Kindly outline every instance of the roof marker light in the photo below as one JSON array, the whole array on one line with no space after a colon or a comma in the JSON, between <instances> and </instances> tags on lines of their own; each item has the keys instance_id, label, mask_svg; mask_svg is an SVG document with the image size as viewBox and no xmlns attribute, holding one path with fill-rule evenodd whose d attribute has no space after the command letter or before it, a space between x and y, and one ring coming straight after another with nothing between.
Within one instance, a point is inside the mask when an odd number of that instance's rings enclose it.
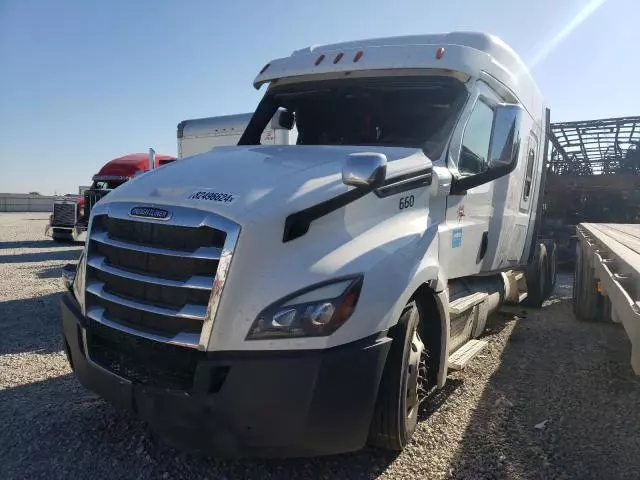
<instances>
[{"instance_id":1,"label":"roof marker light","mask_svg":"<svg viewBox=\"0 0 640 480\"><path fill-rule=\"evenodd\" d=\"M445 51L444 47L439 47L436 51L435 58L439 60L440 59L444 56Z\"/></svg>"},{"instance_id":2,"label":"roof marker light","mask_svg":"<svg viewBox=\"0 0 640 480\"><path fill-rule=\"evenodd\" d=\"M359 50L355 55L353 59L354 64L355 63L359 61L363 55L363 51Z\"/></svg>"},{"instance_id":3,"label":"roof marker light","mask_svg":"<svg viewBox=\"0 0 640 480\"><path fill-rule=\"evenodd\" d=\"M333 64L337 64L342 58L343 57L343 53L341 52L337 54L333 61Z\"/></svg>"},{"instance_id":4,"label":"roof marker light","mask_svg":"<svg viewBox=\"0 0 640 480\"><path fill-rule=\"evenodd\" d=\"M270 63L267 63L260 71L259 73L260 75L264 73L270 66Z\"/></svg>"},{"instance_id":5,"label":"roof marker light","mask_svg":"<svg viewBox=\"0 0 640 480\"><path fill-rule=\"evenodd\" d=\"M315 62L315 66L317 66L325 59L325 55L323 54L321 54L317 59Z\"/></svg>"}]
</instances>

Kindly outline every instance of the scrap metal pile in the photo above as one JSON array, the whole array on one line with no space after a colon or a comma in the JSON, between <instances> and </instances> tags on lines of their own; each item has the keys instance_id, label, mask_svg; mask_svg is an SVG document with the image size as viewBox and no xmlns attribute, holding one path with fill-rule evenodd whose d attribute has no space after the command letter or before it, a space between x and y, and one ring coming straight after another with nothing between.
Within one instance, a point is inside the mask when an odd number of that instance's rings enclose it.
<instances>
[{"instance_id":1,"label":"scrap metal pile","mask_svg":"<svg viewBox=\"0 0 640 480\"><path fill-rule=\"evenodd\" d=\"M552 146L548 167L545 197L545 213L543 227L545 234L554 236L559 246L559 261L571 261L573 257L573 238L576 225L581 222L640 223L640 116L597 120L569 122L552 124L550 138Z\"/></svg>"}]
</instances>

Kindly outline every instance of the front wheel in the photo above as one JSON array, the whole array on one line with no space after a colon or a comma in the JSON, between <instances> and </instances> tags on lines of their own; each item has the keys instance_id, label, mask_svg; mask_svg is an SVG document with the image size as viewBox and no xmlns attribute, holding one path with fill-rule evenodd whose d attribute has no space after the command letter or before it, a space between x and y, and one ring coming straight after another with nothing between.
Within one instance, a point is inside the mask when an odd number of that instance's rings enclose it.
<instances>
[{"instance_id":1,"label":"front wheel","mask_svg":"<svg viewBox=\"0 0 640 480\"><path fill-rule=\"evenodd\" d=\"M389 334L393 340L387 359L381 382L371 427L369 441L371 445L399 452L408 444L416 428L418 419L418 411L426 390L427 376L426 366L427 352L420 335L422 315L419 305L415 302L410 302L404 309L399 321Z\"/></svg>"}]
</instances>

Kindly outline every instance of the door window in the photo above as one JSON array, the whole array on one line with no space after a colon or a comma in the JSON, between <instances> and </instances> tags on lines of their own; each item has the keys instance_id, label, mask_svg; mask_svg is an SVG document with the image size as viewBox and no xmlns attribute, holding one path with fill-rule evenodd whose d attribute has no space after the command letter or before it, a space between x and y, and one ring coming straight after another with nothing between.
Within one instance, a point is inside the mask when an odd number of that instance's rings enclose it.
<instances>
[{"instance_id":1,"label":"door window","mask_svg":"<svg viewBox=\"0 0 640 480\"><path fill-rule=\"evenodd\" d=\"M478 174L488 169L489 159L489 151L491 136L494 114L493 109L480 99L476 104L467 123L463 137L458 169L461 173Z\"/></svg>"}]
</instances>

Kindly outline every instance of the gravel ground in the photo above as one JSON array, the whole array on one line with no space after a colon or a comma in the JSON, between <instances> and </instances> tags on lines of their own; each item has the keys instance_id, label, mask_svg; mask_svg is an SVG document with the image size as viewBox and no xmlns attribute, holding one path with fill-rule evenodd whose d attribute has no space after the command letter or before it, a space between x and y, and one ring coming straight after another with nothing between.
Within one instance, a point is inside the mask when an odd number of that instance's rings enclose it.
<instances>
[{"instance_id":1,"label":"gravel ground","mask_svg":"<svg viewBox=\"0 0 640 480\"><path fill-rule=\"evenodd\" d=\"M163 444L139 420L118 412L95 395L85 391L71 374L62 352L57 303L62 288L59 280L60 266L79 257L79 246L57 244L43 236L47 214L0 214L0 479L64 478L259 479L301 478L412 478L565 478L588 479L640 478L640 379L634 376L629 366L630 346L620 326L609 324L587 324L576 322L571 312L570 276L561 276L556 293L544 309L520 316L497 315L490 321L489 346L465 372L453 374L446 388L428 400L413 443L399 456L371 449L329 458L279 461L226 461L183 454Z\"/></svg>"}]
</instances>

